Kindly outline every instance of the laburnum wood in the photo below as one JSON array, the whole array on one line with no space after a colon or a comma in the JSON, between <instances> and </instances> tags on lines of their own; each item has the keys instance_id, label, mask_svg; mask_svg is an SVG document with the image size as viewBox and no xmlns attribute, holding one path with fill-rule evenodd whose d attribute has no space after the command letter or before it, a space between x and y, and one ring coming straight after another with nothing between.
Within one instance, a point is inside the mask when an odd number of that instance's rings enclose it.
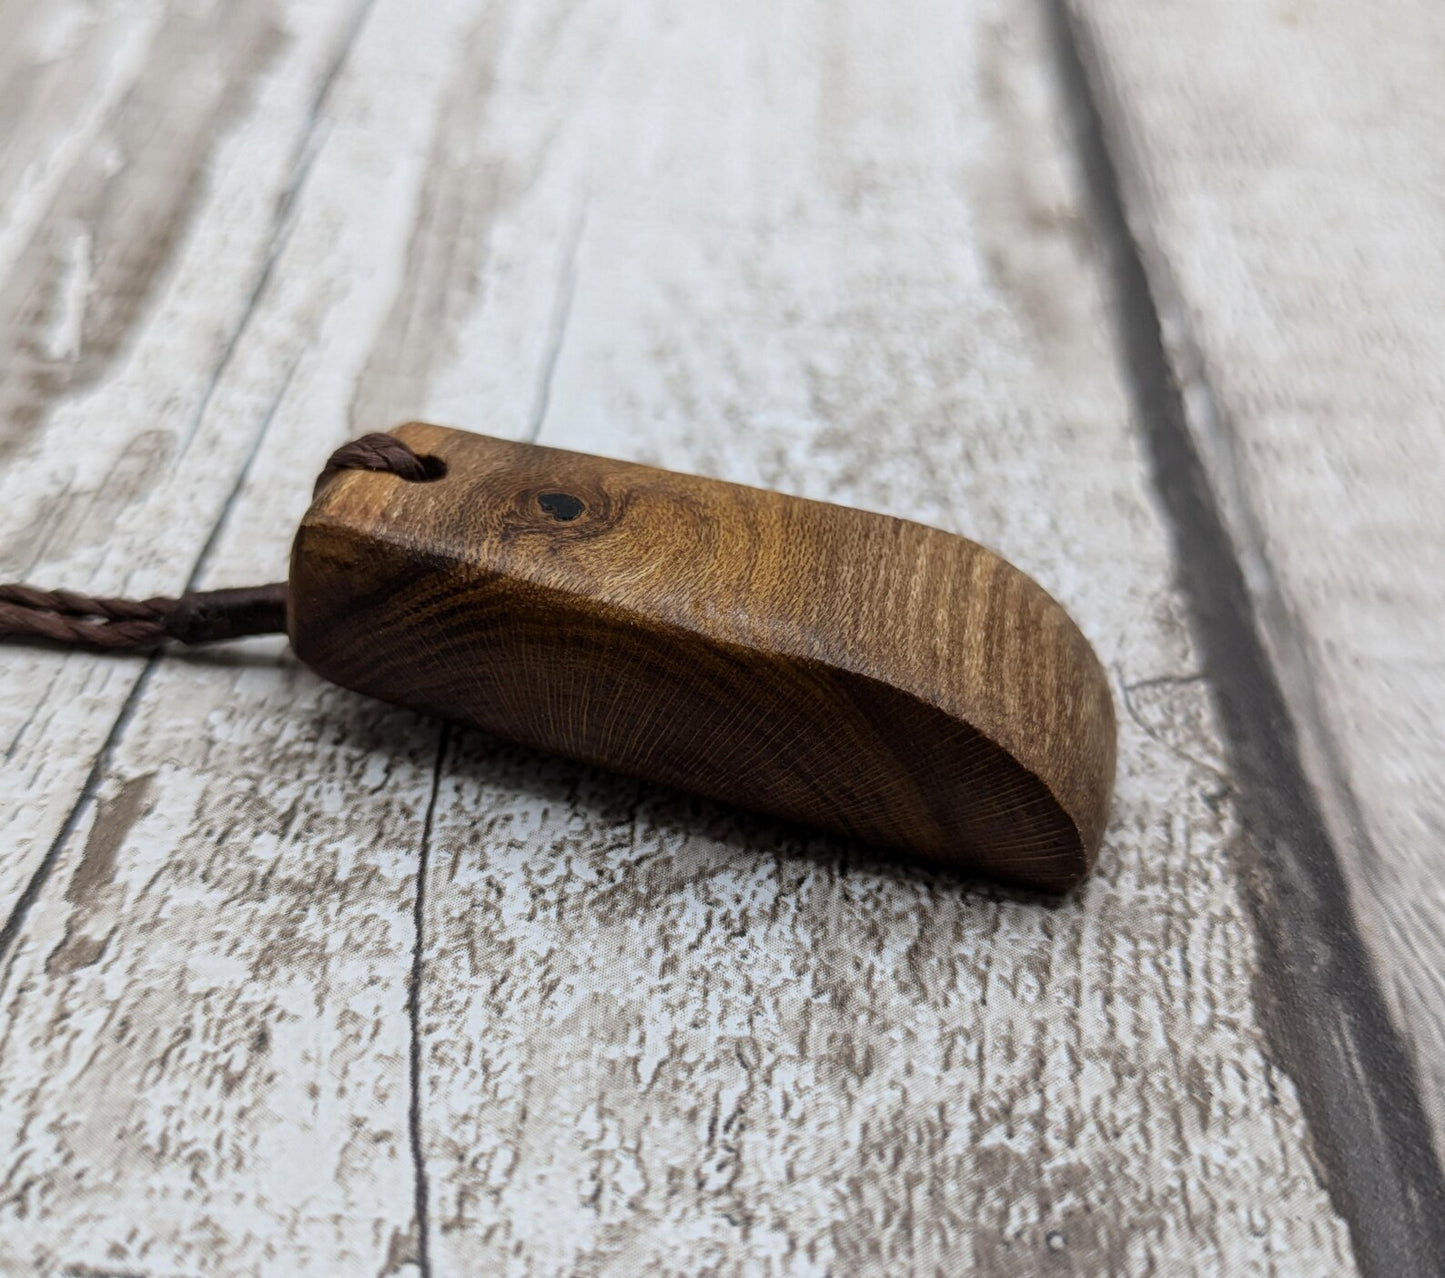
<instances>
[{"instance_id":1,"label":"laburnum wood","mask_svg":"<svg viewBox=\"0 0 1445 1278\"><path fill-rule=\"evenodd\" d=\"M288 628L298 656L327 679L386 700L475 724L499 736L827 829L937 863L1053 891L1067 890L1088 871L1104 835L1115 764L1115 718L1106 677L1090 646L1058 602L998 555L963 538L905 520L649 467L414 423L393 431L443 475L427 482L347 470L324 484L300 528L292 552Z\"/></svg>"}]
</instances>

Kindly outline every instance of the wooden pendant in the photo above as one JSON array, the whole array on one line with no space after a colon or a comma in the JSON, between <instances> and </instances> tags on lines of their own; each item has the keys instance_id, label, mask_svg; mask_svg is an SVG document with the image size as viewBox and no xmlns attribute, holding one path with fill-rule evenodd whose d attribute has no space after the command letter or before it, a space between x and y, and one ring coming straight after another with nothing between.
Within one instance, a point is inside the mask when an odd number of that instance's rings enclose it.
<instances>
[{"instance_id":1,"label":"wooden pendant","mask_svg":"<svg viewBox=\"0 0 1445 1278\"><path fill-rule=\"evenodd\" d=\"M392 432L445 473L428 483L362 471L346 471L324 487L299 528L292 555L287 628L300 659L329 680L388 701L474 724L498 736L847 835L937 864L1061 892L1085 875L1104 836L1115 765L1115 717L1106 675L1091 648L1062 607L1022 572L970 540L904 520L700 477L415 423Z\"/></svg>"}]
</instances>

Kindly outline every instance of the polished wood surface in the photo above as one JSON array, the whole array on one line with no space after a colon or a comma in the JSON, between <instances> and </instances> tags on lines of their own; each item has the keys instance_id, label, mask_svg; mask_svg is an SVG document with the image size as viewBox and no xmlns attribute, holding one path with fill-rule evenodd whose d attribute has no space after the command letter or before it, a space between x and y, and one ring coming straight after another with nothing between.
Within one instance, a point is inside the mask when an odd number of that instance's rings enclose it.
<instances>
[{"instance_id":1,"label":"polished wood surface","mask_svg":"<svg viewBox=\"0 0 1445 1278\"><path fill-rule=\"evenodd\" d=\"M417 451L446 463L443 478L414 484L391 475L352 471L327 484L303 522L293 549L289 630L300 658L325 677L380 698L476 724L502 737L849 835L937 863L1060 892L1086 874L1102 840L1115 768L1115 719L1106 677L1093 651L1059 603L998 555L966 539L906 520L639 465L414 423L395 432Z\"/></svg>"}]
</instances>

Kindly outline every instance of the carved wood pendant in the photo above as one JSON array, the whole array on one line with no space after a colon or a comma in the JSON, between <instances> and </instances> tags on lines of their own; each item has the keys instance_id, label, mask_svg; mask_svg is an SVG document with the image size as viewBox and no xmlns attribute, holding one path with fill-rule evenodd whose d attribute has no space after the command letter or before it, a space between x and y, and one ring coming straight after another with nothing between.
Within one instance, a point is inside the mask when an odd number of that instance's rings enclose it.
<instances>
[{"instance_id":1,"label":"carved wood pendant","mask_svg":"<svg viewBox=\"0 0 1445 1278\"><path fill-rule=\"evenodd\" d=\"M1089 870L1104 834L1115 767L1115 718L1106 676L1091 648L1062 607L1021 571L969 540L904 520L699 477L415 423L393 432L445 473L427 483L353 470L327 483L303 521L293 547L287 626L298 656L324 677L375 697L466 722L513 740L864 840L933 862L1053 891L1067 890Z\"/></svg>"}]
</instances>

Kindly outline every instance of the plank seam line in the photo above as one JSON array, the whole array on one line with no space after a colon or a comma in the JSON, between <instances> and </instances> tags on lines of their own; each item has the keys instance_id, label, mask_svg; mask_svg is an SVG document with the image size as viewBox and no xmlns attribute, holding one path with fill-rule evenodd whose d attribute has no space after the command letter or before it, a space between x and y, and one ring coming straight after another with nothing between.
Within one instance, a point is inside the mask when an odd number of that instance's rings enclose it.
<instances>
[{"instance_id":1,"label":"plank seam line","mask_svg":"<svg viewBox=\"0 0 1445 1278\"><path fill-rule=\"evenodd\" d=\"M1299 723L1285 692L1287 676L1266 641L1267 622L1250 581L1273 582L1260 542L1248 543L1252 521L1242 488L1207 468L1190 401L1203 399L1219 432L1226 427L1182 304L1170 305L1167 265L1151 229L1142 175L1129 146L1127 112L1111 87L1105 64L1071 0L1041 0L1055 58L1055 68L1112 304L1116 346L1158 496L1174 545L1178 574L1236 780L1243 832L1236 865L1258 934L1261 968L1257 998L1271 1049L1299 1091L1316 1159L1332 1203L1349 1227L1356 1262L1365 1278L1431 1278L1445 1272L1445 1186L1414 1075L1351 909L1339 848L1304 762ZM1192 367L1180 369L1180 352L1193 350ZM1303 729L1317 729L1306 702ZM1298 635L1291 631L1291 648L1304 652Z\"/></svg>"},{"instance_id":2,"label":"plank seam line","mask_svg":"<svg viewBox=\"0 0 1445 1278\"><path fill-rule=\"evenodd\" d=\"M184 454L194 441L221 380L230 365L255 314L294 226L293 215L301 192L305 186L320 148L317 140L323 112L343 67L354 49L376 0L359 0L309 106L305 127L294 151L290 175L275 210L262 264L239 317L216 364L179 451Z\"/></svg>"},{"instance_id":3,"label":"plank seam line","mask_svg":"<svg viewBox=\"0 0 1445 1278\"><path fill-rule=\"evenodd\" d=\"M426 905L426 885L440 788L450 736L450 724L444 722L440 728L431 786L420 842L413 907L414 944L407 999L409 1034L409 1081L408 1134L414 1173L414 1208L419 1278L431 1278L428 1210L429 1188L423 1135L422 1100L423 1057L421 1023L421 990L424 973L424 932Z\"/></svg>"},{"instance_id":4,"label":"plank seam line","mask_svg":"<svg viewBox=\"0 0 1445 1278\"><path fill-rule=\"evenodd\" d=\"M554 377L565 339L576 291L578 254L586 226L588 205L585 196L568 229L551 312L534 404L529 419L526 441L535 443L540 436L549 408Z\"/></svg>"},{"instance_id":5,"label":"plank seam line","mask_svg":"<svg viewBox=\"0 0 1445 1278\"><path fill-rule=\"evenodd\" d=\"M419 1278L430 1278L429 1191L423 1128L423 1037L421 1023L421 992L424 975L424 941L426 889L436 812L449 742L450 724L442 724L419 852L414 909L414 946L407 1001L409 1028L409 1087L408 1134L414 1174L414 1210ZM534 405L530 414L526 440L535 443L543 428L550 402L553 379L564 344L576 290L578 257L587 222L588 202L585 194L568 228L551 309Z\"/></svg>"},{"instance_id":6,"label":"plank seam line","mask_svg":"<svg viewBox=\"0 0 1445 1278\"><path fill-rule=\"evenodd\" d=\"M73 835L85 813L93 802L123 733L137 710L142 692L158 665L159 653L153 653L146 660L125 698L118 714L61 826L15 902L0 932L0 963L4 963L4 971L0 975L0 998L8 987L13 955L20 932L33 906L51 875L63 849ZM96 660L114 660L114 657L100 657Z\"/></svg>"}]
</instances>

